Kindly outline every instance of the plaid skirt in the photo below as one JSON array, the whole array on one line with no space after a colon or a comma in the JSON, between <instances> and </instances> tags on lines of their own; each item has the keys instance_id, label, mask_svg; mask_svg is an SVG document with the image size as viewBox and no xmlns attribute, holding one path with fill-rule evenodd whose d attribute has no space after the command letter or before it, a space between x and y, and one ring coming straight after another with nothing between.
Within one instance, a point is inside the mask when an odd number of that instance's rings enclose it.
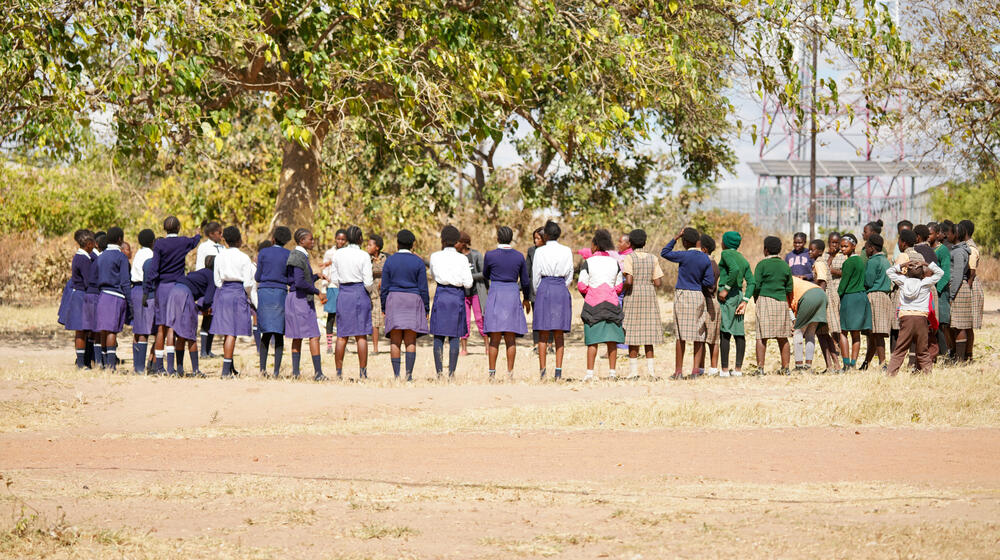
<instances>
[{"instance_id":1,"label":"plaid skirt","mask_svg":"<svg viewBox=\"0 0 1000 560\"><path fill-rule=\"evenodd\" d=\"M867 295L872 315L872 324L871 333L878 335L888 335L893 321L898 325L898 320L897 307L894 307L892 302L888 294L884 292L870 292ZM894 292L897 294L896 299L898 300L899 291Z\"/></svg>"},{"instance_id":2,"label":"plaid skirt","mask_svg":"<svg viewBox=\"0 0 1000 560\"><path fill-rule=\"evenodd\" d=\"M951 304L951 327L955 329L969 329L974 328L974 324L975 316L973 307L974 303L973 290L969 287L968 282L963 281L958 292Z\"/></svg>"},{"instance_id":3,"label":"plaid skirt","mask_svg":"<svg viewBox=\"0 0 1000 560\"><path fill-rule=\"evenodd\" d=\"M705 308L706 342L712 344L717 343L720 337L721 311L721 305L716 296L705 296L706 305Z\"/></svg>"},{"instance_id":4,"label":"plaid skirt","mask_svg":"<svg viewBox=\"0 0 1000 560\"><path fill-rule=\"evenodd\" d=\"M982 329L984 307L984 301L985 297L982 283L978 277L974 279L972 288L973 310L973 329Z\"/></svg>"},{"instance_id":5,"label":"plaid skirt","mask_svg":"<svg viewBox=\"0 0 1000 560\"><path fill-rule=\"evenodd\" d=\"M830 334L837 334L841 332L840 323L840 298L836 287L830 288L832 280L827 289L827 298L828 298L826 311L827 315L827 329Z\"/></svg>"},{"instance_id":6,"label":"plaid skirt","mask_svg":"<svg viewBox=\"0 0 1000 560\"><path fill-rule=\"evenodd\" d=\"M757 301L756 310L756 336L757 340L766 339L791 338L793 334L793 324L791 312L786 301L782 301L766 296L760 296Z\"/></svg>"},{"instance_id":7,"label":"plaid skirt","mask_svg":"<svg viewBox=\"0 0 1000 560\"><path fill-rule=\"evenodd\" d=\"M889 305L892 312L889 318L890 324L890 328L893 330L899 330L900 326L898 314L900 291L898 288L892 291L890 297L890 303ZM876 312L874 305L872 308L873 328L875 328ZM880 332L876 332L875 334L880 334Z\"/></svg>"},{"instance_id":8,"label":"plaid skirt","mask_svg":"<svg viewBox=\"0 0 1000 560\"><path fill-rule=\"evenodd\" d=\"M702 342L706 341L705 308L705 297L701 291L689 290L675 290L673 310L676 334L679 340L685 341Z\"/></svg>"},{"instance_id":9,"label":"plaid skirt","mask_svg":"<svg viewBox=\"0 0 1000 560\"><path fill-rule=\"evenodd\" d=\"M372 310L372 321L373 329L377 329L381 330L384 326L384 316L381 307L380 290L373 285L372 291L369 294L371 300Z\"/></svg>"},{"instance_id":10,"label":"plaid skirt","mask_svg":"<svg viewBox=\"0 0 1000 560\"><path fill-rule=\"evenodd\" d=\"M632 291L624 296L623 303L624 318L622 325L625 331L625 344L632 346L651 345L661 344L663 340L663 327L660 316L656 293L652 283L645 283L641 285L634 285Z\"/></svg>"}]
</instances>

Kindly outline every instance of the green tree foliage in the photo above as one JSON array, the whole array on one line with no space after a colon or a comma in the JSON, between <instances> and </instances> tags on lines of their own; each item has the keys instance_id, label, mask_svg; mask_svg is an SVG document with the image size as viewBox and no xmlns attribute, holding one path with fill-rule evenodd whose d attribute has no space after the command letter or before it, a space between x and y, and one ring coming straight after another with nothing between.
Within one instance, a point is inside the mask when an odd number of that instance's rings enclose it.
<instances>
[{"instance_id":1,"label":"green tree foliage","mask_svg":"<svg viewBox=\"0 0 1000 560\"><path fill-rule=\"evenodd\" d=\"M972 220L976 227L974 238L980 247L994 254L1000 252L1000 182L997 177L990 174L982 174L971 180L959 182L950 182L936 188L931 200L931 210L937 220L950 219L955 222L964 219Z\"/></svg>"}]
</instances>

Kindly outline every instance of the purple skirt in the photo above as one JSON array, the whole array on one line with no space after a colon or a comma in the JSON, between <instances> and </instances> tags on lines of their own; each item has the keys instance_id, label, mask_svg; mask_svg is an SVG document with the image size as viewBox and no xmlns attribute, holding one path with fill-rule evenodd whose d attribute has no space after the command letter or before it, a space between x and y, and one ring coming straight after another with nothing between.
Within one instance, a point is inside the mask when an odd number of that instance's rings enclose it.
<instances>
[{"instance_id":1,"label":"purple skirt","mask_svg":"<svg viewBox=\"0 0 1000 560\"><path fill-rule=\"evenodd\" d=\"M309 302L305 297L299 297L294 290L285 295L284 312L284 335L291 339L308 339L320 336L316 311L313 303Z\"/></svg>"},{"instance_id":2,"label":"purple skirt","mask_svg":"<svg viewBox=\"0 0 1000 560\"><path fill-rule=\"evenodd\" d=\"M122 331L125 321L127 303L125 297L110 294L102 291L98 296L96 311L96 331L119 333Z\"/></svg>"},{"instance_id":3,"label":"purple skirt","mask_svg":"<svg viewBox=\"0 0 1000 560\"><path fill-rule=\"evenodd\" d=\"M86 293L84 296L82 311L82 321L83 329L79 329L81 330L98 331L96 314L98 302L99 293Z\"/></svg>"},{"instance_id":4,"label":"purple skirt","mask_svg":"<svg viewBox=\"0 0 1000 560\"><path fill-rule=\"evenodd\" d=\"M170 293L175 283L173 282L163 282L158 285L155 291L154 298L154 325L165 325L167 301Z\"/></svg>"},{"instance_id":5,"label":"purple skirt","mask_svg":"<svg viewBox=\"0 0 1000 560\"><path fill-rule=\"evenodd\" d=\"M527 324L521 301L520 287L517 282L510 282L492 281L490 285L484 313L484 325L486 333L502 333L511 332L522 337L527 331Z\"/></svg>"},{"instance_id":6,"label":"purple skirt","mask_svg":"<svg viewBox=\"0 0 1000 560\"><path fill-rule=\"evenodd\" d=\"M133 331L135 335L149 335L153 334L153 324L155 311L153 306L153 302L143 305L143 290L142 286L134 286L131 291L131 298L133 313L133 322L132 320Z\"/></svg>"},{"instance_id":7,"label":"purple skirt","mask_svg":"<svg viewBox=\"0 0 1000 560\"><path fill-rule=\"evenodd\" d=\"M86 293L82 290L70 289L64 311L64 318L62 323L66 330L77 331L91 330L92 324L85 323Z\"/></svg>"},{"instance_id":8,"label":"purple skirt","mask_svg":"<svg viewBox=\"0 0 1000 560\"><path fill-rule=\"evenodd\" d=\"M372 318L372 308L371 299L363 283L340 284L337 300L336 324L337 338L371 335L373 331Z\"/></svg>"},{"instance_id":9,"label":"purple skirt","mask_svg":"<svg viewBox=\"0 0 1000 560\"><path fill-rule=\"evenodd\" d=\"M542 277L536 292L533 313L533 320L532 329L536 331L571 331L572 302L570 294L563 277Z\"/></svg>"},{"instance_id":10,"label":"purple skirt","mask_svg":"<svg viewBox=\"0 0 1000 560\"><path fill-rule=\"evenodd\" d=\"M57 314L57 320L59 324L65 326L67 321L67 317L69 309L70 298L73 290L72 285L72 280L68 280L63 289Z\"/></svg>"},{"instance_id":11,"label":"purple skirt","mask_svg":"<svg viewBox=\"0 0 1000 560\"><path fill-rule=\"evenodd\" d=\"M429 328L424 303L419 294L403 292L390 292L386 299L385 332L389 333L395 330L410 330L420 334L428 334Z\"/></svg>"},{"instance_id":12,"label":"purple skirt","mask_svg":"<svg viewBox=\"0 0 1000 560\"><path fill-rule=\"evenodd\" d=\"M198 309L188 285L176 283L167 298L167 304L165 326L172 329L177 336L186 340L197 340L199 332L198 317Z\"/></svg>"},{"instance_id":13,"label":"purple skirt","mask_svg":"<svg viewBox=\"0 0 1000 560\"><path fill-rule=\"evenodd\" d=\"M468 327L465 304L465 290L461 287L439 284L435 291L429 327L431 334L438 336L457 337L462 337L468 334Z\"/></svg>"},{"instance_id":14,"label":"purple skirt","mask_svg":"<svg viewBox=\"0 0 1000 560\"><path fill-rule=\"evenodd\" d=\"M250 311L250 304L242 282L235 281L233 282L225 282L216 290L212 307L212 321L210 331L212 335L248 336L252 335L252 321Z\"/></svg>"}]
</instances>

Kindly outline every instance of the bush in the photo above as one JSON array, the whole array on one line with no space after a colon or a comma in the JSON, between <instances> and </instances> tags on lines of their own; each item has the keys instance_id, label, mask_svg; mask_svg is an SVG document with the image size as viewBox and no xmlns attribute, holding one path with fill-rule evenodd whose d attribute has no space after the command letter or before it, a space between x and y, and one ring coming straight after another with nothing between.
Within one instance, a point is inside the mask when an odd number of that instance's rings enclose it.
<instances>
[{"instance_id":1,"label":"bush","mask_svg":"<svg viewBox=\"0 0 1000 560\"><path fill-rule=\"evenodd\" d=\"M118 190L99 188L106 183L100 175L78 167L53 169L22 166L2 166L0 170L0 233L37 232L47 236L60 236L80 228L103 229L124 219L127 215L122 206L122 196Z\"/></svg>"}]
</instances>

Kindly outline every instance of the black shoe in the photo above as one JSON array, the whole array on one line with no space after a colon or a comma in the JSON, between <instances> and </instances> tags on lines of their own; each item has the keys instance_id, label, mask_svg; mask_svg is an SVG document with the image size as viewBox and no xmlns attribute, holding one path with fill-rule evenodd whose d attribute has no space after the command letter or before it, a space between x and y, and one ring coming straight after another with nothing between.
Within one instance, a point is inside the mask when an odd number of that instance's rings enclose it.
<instances>
[{"instance_id":1,"label":"black shoe","mask_svg":"<svg viewBox=\"0 0 1000 560\"><path fill-rule=\"evenodd\" d=\"M199 378L206 378L206 374L200 371L195 371L190 374L190 377Z\"/></svg>"}]
</instances>

